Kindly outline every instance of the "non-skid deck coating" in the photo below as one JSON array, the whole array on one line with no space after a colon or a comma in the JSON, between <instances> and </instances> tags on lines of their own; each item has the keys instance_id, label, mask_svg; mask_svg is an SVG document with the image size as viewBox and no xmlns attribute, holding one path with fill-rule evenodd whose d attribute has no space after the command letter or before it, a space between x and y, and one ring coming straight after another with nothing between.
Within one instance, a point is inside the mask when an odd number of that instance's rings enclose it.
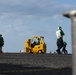
<instances>
[{"instance_id":1,"label":"non-skid deck coating","mask_svg":"<svg viewBox=\"0 0 76 75\"><path fill-rule=\"evenodd\" d=\"M72 55L70 54L59 54L61 55L55 54L31 54L17 53L2 53L4 54L0 54L0 74L4 75L2 74L7 74L7 75L9 74L14 75L12 74L24 75L22 74L33 75L31 74L36 75L46 75L44 74L49 75L59 75L57 74L64 75L72 75Z\"/></svg>"}]
</instances>

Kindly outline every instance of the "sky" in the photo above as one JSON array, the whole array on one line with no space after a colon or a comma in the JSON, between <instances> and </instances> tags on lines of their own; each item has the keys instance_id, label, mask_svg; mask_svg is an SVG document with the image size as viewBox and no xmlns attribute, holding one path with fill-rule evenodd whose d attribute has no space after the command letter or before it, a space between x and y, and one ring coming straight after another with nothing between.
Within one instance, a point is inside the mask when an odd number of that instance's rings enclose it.
<instances>
[{"instance_id":1,"label":"sky","mask_svg":"<svg viewBox=\"0 0 76 75\"><path fill-rule=\"evenodd\" d=\"M75 10L76 8L76 1L74 0L0 0L0 34L2 34L4 39L4 43L3 52L19 52L24 49L24 41L25 43L26 39L31 38L34 36L44 36L45 43L47 44L47 52L48 54L51 50L52 53L56 51L57 48L56 43L57 38L56 37L56 33L58 26L61 26L65 34L64 39L67 43L67 47L68 53L72 53L72 49L71 32L71 23L70 19L67 19L67 18L63 16L63 13L68 11Z\"/></svg>"}]
</instances>

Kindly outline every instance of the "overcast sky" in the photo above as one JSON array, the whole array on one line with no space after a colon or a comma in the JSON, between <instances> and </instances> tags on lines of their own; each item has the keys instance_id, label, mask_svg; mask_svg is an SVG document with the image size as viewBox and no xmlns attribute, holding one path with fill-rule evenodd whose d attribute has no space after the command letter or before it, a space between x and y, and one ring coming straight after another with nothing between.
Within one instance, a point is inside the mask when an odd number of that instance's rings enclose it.
<instances>
[{"instance_id":1,"label":"overcast sky","mask_svg":"<svg viewBox=\"0 0 76 75\"><path fill-rule=\"evenodd\" d=\"M0 34L2 34L4 38L5 44L3 48L3 51L6 52L19 52L19 51L24 49L24 41L25 43L26 39L31 38L34 36L44 36L45 40L45 42L47 45L47 50L48 54L51 50L51 52L55 52L56 48L57 50L56 41L56 35L55 33L58 27L58 26L62 26L62 28L65 33L64 39L67 43L67 49L70 54L72 52L71 39L71 23L70 19L65 18L63 15L63 13L67 11L74 10L76 9L76 1L74 0L0 0Z\"/></svg>"}]
</instances>

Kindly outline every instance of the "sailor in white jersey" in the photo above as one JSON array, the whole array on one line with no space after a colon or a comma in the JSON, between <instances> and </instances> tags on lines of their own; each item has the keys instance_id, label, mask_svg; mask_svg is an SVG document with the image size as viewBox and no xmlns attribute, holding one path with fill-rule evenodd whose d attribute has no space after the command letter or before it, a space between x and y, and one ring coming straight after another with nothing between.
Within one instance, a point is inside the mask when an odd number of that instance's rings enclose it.
<instances>
[{"instance_id":1,"label":"sailor in white jersey","mask_svg":"<svg viewBox=\"0 0 76 75\"><path fill-rule=\"evenodd\" d=\"M59 26L57 32L56 30L57 41L56 45L57 43L57 50L56 50L58 54L62 54L61 53L60 49L63 47L63 36L65 35L63 31L61 26Z\"/></svg>"}]
</instances>

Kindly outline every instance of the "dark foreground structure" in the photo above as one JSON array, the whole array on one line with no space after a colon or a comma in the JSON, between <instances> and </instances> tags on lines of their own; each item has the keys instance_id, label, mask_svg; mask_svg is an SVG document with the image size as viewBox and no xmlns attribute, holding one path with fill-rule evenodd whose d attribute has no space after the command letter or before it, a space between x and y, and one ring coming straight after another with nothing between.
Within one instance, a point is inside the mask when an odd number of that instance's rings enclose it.
<instances>
[{"instance_id":1,"label":"dark foreground structure","mask_svg":"<svg viewBox=\"0 0 76 75\"><path fill-rule=\"evenodd\" d=\"M31 54L17 53L2 53L4 54L0 54L0 75L15 75L13 74L18 75L72 75L72 55L70 54Z\"/></svg>"}]
</instances>

